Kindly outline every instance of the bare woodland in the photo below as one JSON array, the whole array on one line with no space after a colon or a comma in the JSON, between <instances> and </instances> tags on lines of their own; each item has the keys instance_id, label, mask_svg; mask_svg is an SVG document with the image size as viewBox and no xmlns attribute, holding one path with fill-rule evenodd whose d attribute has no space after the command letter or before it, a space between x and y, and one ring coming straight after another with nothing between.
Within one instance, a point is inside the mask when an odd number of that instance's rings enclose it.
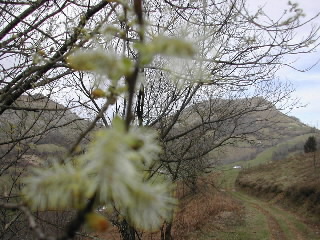
<instances>
[{"instance_id":1,"label":"bare woodland","mask_svg":"<svg viewBox=\"0 0 320 240\"><path fill-rule=\"evenodd\" d=\"M50 169L55 161L62 167L85 152L97 129L113 129L113 119L117 116L124 121L127 131L133 128L148 128L157 130L159 144L162 150L152 162L140 170L146 173L144 181L153 182L156 177L165 177L170 183L185 182L192 190L198 177L213 170L217 160L208 155L223 146L243 142L253 143L269 138L261 130L279 120L274 115L274 109L288 109L298 103L291 96L293 90L289 84L277 80L276 73L281 67L290 65L287 60L291 55L304 54L315 51L319 43L318 26L313 24L317 16L305 16L297 4L290 3L280 19L271 19L260 9L254 13L248 9L245 0L200 1L134 0L126 1L86 0L82 1L64 0L42 0L8 1L0 1L0 187L0 239L65 239L93 237L82 228L86 221L85 215L101 207L95 193L78 209L73 207L57 211L50 209L36 212L24 199L22 191L25 186L23 180L32 168ZM110 202L114 209L108 216L110 222L117 226L123 240L141 239L141 233L146 229L140 229L122 214L116 203ZM113 61L100 64L99 59L87 57L91 63L81 62L78 69L71 60L79 50L86 55L87 51L106 52ZM174 219L170 218L161 225L161 239L172 240L171 230ZM36 147L42 144L55 144L55 151L44 149L40 155ZM300 38L295 35L303 26L312 26L307 34ZM91 65L101 65L98 72L87 71ZM263 119L254 117L260 112L264 112ZM81 68L85 63L88 69Z\"/></svg>"}]
</instances>

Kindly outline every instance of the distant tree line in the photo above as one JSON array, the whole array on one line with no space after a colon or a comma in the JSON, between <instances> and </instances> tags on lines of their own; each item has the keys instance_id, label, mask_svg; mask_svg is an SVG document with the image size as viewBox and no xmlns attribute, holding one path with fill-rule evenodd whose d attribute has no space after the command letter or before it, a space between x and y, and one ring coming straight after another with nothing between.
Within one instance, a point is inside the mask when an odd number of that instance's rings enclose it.
<instances>
[{"instance_id":1,"label":"distant tree line","mask_svg":"<svg viewBox=\"0 0 320 240\"><path fill-rule=\"evenodd\" d=\"M302 153L302 152L306 153L315 152L317 149L317 143L319 140L314 136L310 136L305 142L301 141L298 142L293 144L281 144L279 147L278 145L277 149L273 151L272 158L273 161L280 160L281 160L287 157L289 154L294 153Z\"/></svg>"}]
</instances>

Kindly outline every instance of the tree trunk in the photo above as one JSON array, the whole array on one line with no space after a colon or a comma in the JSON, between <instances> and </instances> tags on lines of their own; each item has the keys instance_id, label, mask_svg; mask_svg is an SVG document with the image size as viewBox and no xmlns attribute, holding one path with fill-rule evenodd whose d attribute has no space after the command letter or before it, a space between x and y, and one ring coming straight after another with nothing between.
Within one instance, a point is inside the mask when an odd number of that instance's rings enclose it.
<instances>
[{"instance_id":1,"label":"tree trunk","mask_svg":"<svg viewBox=\"0 0 320 240\"><path fill-rule=\"evenodd\" d=\"M174 240L171 234L172 224L172 222L168 223L167 223L164 228L164 230L162 227L161 232L161 240Z\"/></svg>"},{"instance_id":2,"label":"tree trunk","mask_svg":"<svg viewBox=\"0 0 320 240\"><path fill-rule=\"evenodd\" d=\"M122 240L135 240L135 232L136 232L134 228L135 227L130 226L130 224L125 220L123 220L119 225L118 227L121 235Z\"/></svg>"}]
</instances>

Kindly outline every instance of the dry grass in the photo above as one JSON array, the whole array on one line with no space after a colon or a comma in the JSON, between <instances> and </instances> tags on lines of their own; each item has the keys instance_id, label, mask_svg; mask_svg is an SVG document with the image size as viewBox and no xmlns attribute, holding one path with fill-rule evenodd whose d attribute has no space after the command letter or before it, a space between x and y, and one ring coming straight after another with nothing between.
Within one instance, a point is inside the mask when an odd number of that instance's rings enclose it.
<instances>
[{"instance_id":1,"label":"dry grass","mask_svg":"<svg viewBox=\"0 0 320 240\"><path fill-rule=\"evenodd\" d=\"M316 154L316 169L313 160L314 156L313 153L296 155L284 160L265 165L263 165L243 171L239 174L237 181L237 185L250 193L264 198L271 199L275 202L279 202L284 203L291 208L308 214L320 216L320 160L319 158L320 154L318 151Z\"/></svg>"},{"instance_id":2,"label":"dry grass","mask_svg":"<svg viewBox=\"0 0 320 240\"><path fill-rule=\"evenodd\" d=\"M205 231L213 228L220 229L228 226L228 222L229 222L235 219L239 219L243 209L242 205L223 192L218 191L213 184L214 176L209 178L203 178L198 181L197 186L197 193L192 193L184 184L179 184L176 193L179 199L179 205L174 216L172 232L175 240L199 240L198 236L193 233L200 231ZM102 235L98 235L103 239L120 240L118 232L116 228L112 227L108 232ZM161 234L160 230L158 232L142 234L141 239L148 240L161 240Z\"/></svg>"},{"instance_id":3,"label":"dry grass","mask_svg":"<svg viewBox=\"0 0 320 240\"><path fill-rule=\"evenodd\" d=\"M197 231L206 229L210 223L211 227L215 227L215 220L217 224L216 227L219 228L221 227L221 218L227 221L229 217L235 218L239 218L242 208L242 206L237 202L228 196L223 193L219 192L212 193L208 192L202 192L191 197L188 201L182 202L179 210L176 215L174 225L173 231L174 239L180 240L185 239L198 239L193 237L187 237Z\"/></svg>"},{"instance_id":4,"label":"dry grass","mask_svg":"<svg viewBox=\"0 0 320 240\"><path fill-rule=\"evenodd\" d=\"M225 212L235 214L240 214L241 208L242 208L240 204L224 193L219 191L215 186L216 176L212 175L214 176L199 179L197 185L197 193L194 194L190 193L185 194L185 196L180 197L180 203L178 211L176 212L173 230L174 239L193 239L191 238L186 238L194 232L205 228L208 223L213 226L216 218L220 215Z\"/></svg>"}]
</instances>

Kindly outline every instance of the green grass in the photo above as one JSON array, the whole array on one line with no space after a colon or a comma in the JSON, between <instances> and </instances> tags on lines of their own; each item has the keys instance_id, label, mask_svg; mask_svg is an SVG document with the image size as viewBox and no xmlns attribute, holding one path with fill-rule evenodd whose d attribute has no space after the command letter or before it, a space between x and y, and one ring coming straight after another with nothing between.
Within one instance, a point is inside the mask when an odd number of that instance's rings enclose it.
<instances>
[{"instance_id":1,"label":"green grass","mask_svg":"<svg viewBox=\"0 0 320 240\"><path fill-rule=\"evenodd\" d=\"M289 225L287 224L290 224L300 232L304 234L303 235L309 237L306 239L310 240L314 240L319 239L319 236L318 236L312 231L310 229L307 225L300 220L298 219L289 212L288 211L277 208L271 206L270 209L272 213L277 219L282 229L288 237L288 239L294 239L296 238L295 234L291 230Z\"/></svg>"},{"instance_id":2,"label":"green grass","mask_svg":"<svg viewBox=\"0 0 320 240\"><path fill-rule=\"evenodd\" d=\"M233 189L234 187L234 183L238 175L240 170L238 169L234 169L230 168L223 171L224 176L223 178L222 187L226 188L227 189Z\"/></svg>"},{"instance_id":3,"label":"green grass","mask_svg":"<svg viewBox=\"0 0 320 240\"><path fill-rule=\"evenodd\" d=\"M226 224L229 227L218 230L209 231L198 233L192 234L196 236L198 240L209 240L213 239L234 240L268 240L270 236L268 229L266 217L261 213L253 208L250 207L245 204L245 209L246 213L243 220L236 223L238 224Z\"/></svg>"},{"instance_id":4,"label":"green grass","mask_svg":"<svg viewBox=\"0 0 320 240\"><path fill-rule=\"evenodd\" d=\"M262 213L251 207L247 206L246 205L246 210L247 216L246 214L245 223L247 223L243 226L238 227L237 231L239 232L239 239L250 239L254 240L257 239L262 240L271 238L270 237L270 235L266 218ZM249 204L244 204L247 205Z\"/></svg>"},{"instance_id":5,"label":"green grass","mask_svg":"<svg viewBox=\"0 0 320 240\"><path fill-rule=\"evenodd\" d=\"M319 236L313 231L302 221L290 212L274 206L267 203L257 198L249 196L241 192L232 192L231 195L240 200L245 204L247 213L249 218L246 218L246 226L241 226L237 228L237 231L241 231L241 227L250 230L248 233L252 232L251 229L254 229L254 231L258 231L255 239L269 239L268 231L268 227L266 221L265 216L258 211L253 208L251 204L255 204L259 205L264 209L268 210L271 215L273 216L280 226L281 229L287 237L287 239L297 239L296 231L307 239L310 240L314 240L319 239ZM252 239L249 235L247 239ZM253 215L249 214L253 212Z\"/></svg>"},{"instance_id":6,"label":"green grass","mask_svg":"<svg viewBox=\"0 0 320 240\"><path fill-rule=\"evenodd\" d=\"M4 196L7 195L14 195L19 194L20 190L17 186L17 182L20 182L20 177L17 181L16 177L12 177L9 175L10 173L6 174L5 174L0 177L0 195ZM12 187L13 186L15 187Z\"/></svg>"},{"instance_id":7,"label":"green grass","mask_svg":"<svg viewBox=\"0 0 320 240\"><path fill-rule=\"evenodd\" d=\"M6 188L9 188L11 186L12 180L11 181L10 176L6 175L2 175L0 178L0 192L3 193L9 190Z\"/></svg>"},{"instance_id":8,"label":"green grass","mask_svg":"<svg viewBox=\"0 0 320 240\"><path fill-rule=\"evenodd\" d=\"M278 144L265 150L257 155L254 159L247 161L241 161L231 164L232 166L236 165L240 165L246 168L268 163L269 162L272 160L272 156L273 152L280 148L284 145L292 146L300 142L305 142L308 137L313 135L315 134L310 133L295 137L289 140ZM302 148L301 151L303 150Z\"/></svg>"},{"instance_id":9,"label":"green grass","mask_svg":"<svg viewBox=\"0 0 320 240\"><path fill-rule=\"evenodd\" d=\"M272 153L279 148L283 147L284 143L288 146L303 142L312 134L306 134L290 139L290 140L267 149L259 154L253 159L249 161L242 161L217 167L221 173L220 188L228 189L231 195L235 198L239 200L244 204L246 211L246 215L243 224L239 224L225 231L219 231L210 234L212 238L203 238L206 239L225 239L223 240L240 239L252 240L261 239L269 239L270 237L266 216L253 206L252 204L264 204L259 199L252 197L240 192L233 191L235 181L242 170L243 168L260 166L259 168L263 169L263 172L257 171L251 181L257 182L258 177L262 179L261 184L268 184L273 181L277 184L282 184L282 186L286 186L295 182L292 179L296 178L295 181L300 181L301 176L296 171L302 166L296 159L291 166L278 167L272 166L278 162L271 163ZM300 220L296 218L290 213L284 210L280 210L265 202L264 208L268 210L278 223L281 229L288 239L296 239L297 232L311 240L315 240L320 238L310 228L310 227ZM242 165L242 169L232 169L236 165Z\"/></svg>"},{"instance_id":10,"label":"green grass","mask_svg":"<svg viewBox=\"0 0 320 240\"><path fill-rule=\"evenodd\" d=\"M285 142L269 148L257 155L254 159L247 161L239 161L235 163L227 164L218 167L217 170L221 172L223 177L221 181L221 187L231 189L234 187L234 183L239 173L240 169L233 169L233 166L238 165L242 166L242 168L246 168L253 167L269 163L271 162L273 152L278 148L279 148L285 144L289 146L296 144L300 142L303 142L310 136L314 134L310 133L299 136L295 137ZM282 171L277 173L280 178L280 182L285 182L288 176L292 175L292 172L291 168L284 168L280 170ZM272 179L275 176L271 176Z\"/></svg>"},{"instance_id":11,"label":"green grass","mask_svg":"<svg viewBox=\"0 0 320 240\"><path fill-rule=\"evenodd\" d=\"M244 220L243 224L239 225L234 228L229 230L234 234L231 236L229 232L223 233L219 233L218 237L221 239L230 239L253 240L266 240L270 238L270 234L267 221L266 216L251 205L251 199L239 192L231 192L232 196L237 199L241 201L244 205L246 214ZM233 236L236 238L227 238Z\"/></svg>"},{"instance_id":12,"label":"green grass","mask_svg":"<svg viewBox=\"0 0 320 240\"><path fill-rule=\"evenodd\" d=\"M36 151L40 153L51 153L62 152L66 152L66 148L62 146L54 145L56 144L40 144L35 146Z\"/></svg>"},{"instance_id":13,"label":"green grass","mask_svg":"<svg viewBox=\"0 0 320 240\"><path fill-rule=\"evenodd\" d=\"M268 240L270 237L266 216L262 213L253 207L252 207L243 194L239 192L233 191L234 187L234 183L241 169L233 169L233 165L239 165L234 163L219 167L219 171L221 171L220 189L221 188L227 189L234 198L240 200L244 205L245 211L245 215L242 222L233 226L230 226L227 230L221 231L217 231L207 234L207 238L202 239L211 239L236 240Z\"/></svg>"}]
</instances>

